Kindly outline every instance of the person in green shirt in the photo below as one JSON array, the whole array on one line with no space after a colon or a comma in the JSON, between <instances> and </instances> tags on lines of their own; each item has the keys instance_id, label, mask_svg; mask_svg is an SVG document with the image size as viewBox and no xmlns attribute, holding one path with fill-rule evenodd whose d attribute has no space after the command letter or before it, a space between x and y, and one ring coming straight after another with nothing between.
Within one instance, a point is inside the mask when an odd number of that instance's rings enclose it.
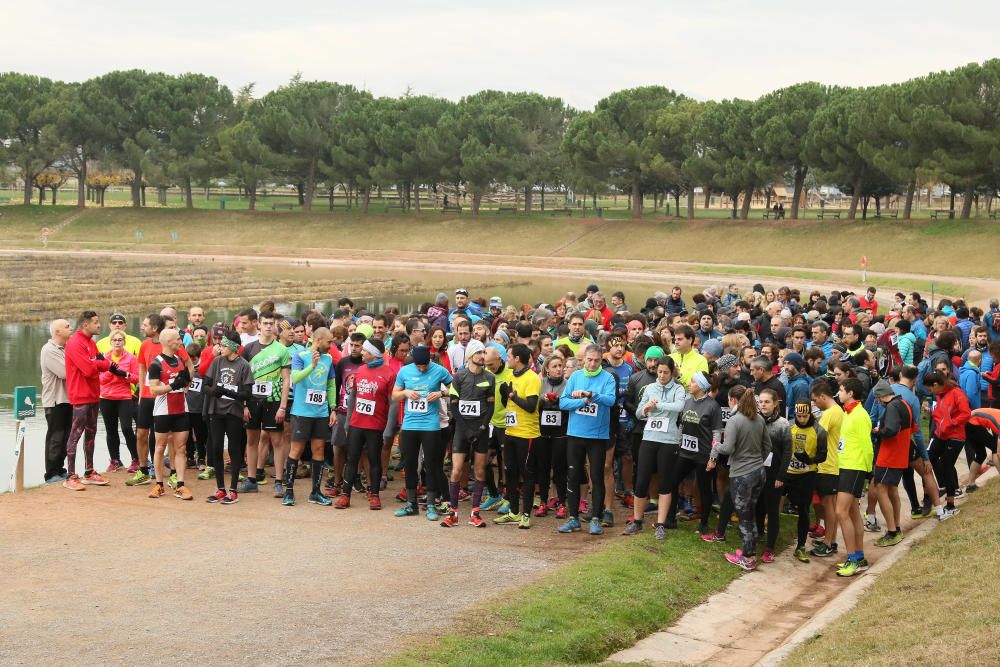
<instances>
[{"instance_id":1,"label":"person in green shirt","mask_svg":"<svg viewBox=\"0 0 1000 667\"><path fill-rule=\"evenodd\" d=\"M863 524L858 501L863 494L866 480L872 469L873 447L871 438L872 424L870 417L861 404L865 392L860 380L849 377L840 382L838 397L844 409L839 441L837 445L839 467L838 492L836 504L837 520L842 531L848 558L837 572L838 576L849 577L870 568L862 550L863 539Z\"/></svg>"}]
</instances>

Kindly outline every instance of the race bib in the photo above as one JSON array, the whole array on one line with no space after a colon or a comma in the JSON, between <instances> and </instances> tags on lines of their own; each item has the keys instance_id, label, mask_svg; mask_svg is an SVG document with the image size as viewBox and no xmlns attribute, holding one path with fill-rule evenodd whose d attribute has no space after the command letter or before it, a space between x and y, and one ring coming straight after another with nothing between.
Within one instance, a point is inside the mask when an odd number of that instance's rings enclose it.
<instances>
[{"instance_id":1,"label":"race bib","mask_svg":"<svg viewBox=\"0 0 1000 667\"><path fill-rule=\"evenodd\" d=\"M593 417L597 416L598 409L598 405L595 403L589 403L582 406L575 411L575 413L582 416Z\"/></svg>"},{"instance_id":2,"label":"race bib","mask_svg":"<svg viewBox=\"0 0 1000 667\"><path fill-rule=\"evenodd\" d=\"M458 405L460 415L468 417L479 417L481 414L481 405L480 401L459 400Z\"/></svg>"},{"instance_id":3,"label":"race bib","mask_svg":"<svg viewBox=\"0 0 1000 667\"><path fill-rule=\"evenodd\" d=\"M669 420L661 417L656 417L654 418L650 418L647 422L647 429L654 432L667 432L669 429Z\"/></svg>"},{"instance_id":4,"label":"race bib","mask_svg":"<svg viewBox=\"0 0 1000 667\"><path fill-rule=\"evenodd\" d=\"M839 438L837 445L837 448L838 452L843 452L845 447L845 443L843 438Z\"/></svg>"},{"instance_id":5,"label":"race bib","mask_svg":"<svg viewBox=\"0 0 1000 667\"><path fill-rule=\"evenodd\" d=\"M789 464L789 470L806 471L810 467L806 464L793 457Z\"/></svg>"},{"instance_id":6,"label":"race bib","mask_svg":"<svg viewBox=\"0 0 1000 667\"><path fill-rule=\"evenodd\" d=\"M236 385L228 384L222 384L223 388L229 391L236 392L238 391L238 387Z\"/></svg>"},{"instance_id":7,"label":"race bib","mask_svg":"<svg viewBox=\"0 0 1000 667\"><path fill-rule=\"evenodd\" d=\"M681 448L686 451L691 452L697 452L699 448L698 438L695 436L685 434L682 435Z\"/></svg>"},{"instance_id":8,"label":"race bib","mask_svg":"<svg viewBox=\"0 0 1000 667\"><path fill-rule=\"evenodd\" d=\"M763 464L764 467L770 467L772 462L773 456L773 452L770 452L766 458L764 459Z\"/></svg>"},{"instance_id":9,"label":"race bib","mask_svg":"<svg viewBox=\"0 0 1000 667\"><path fill-rule=\"evenodd\" d=\"M305 402L308 405L318 406L326 404L326 400L327 392L322 390L309 389L306 393Z\"/></svg>"},{"instance_id":10,"label":"race bib","mask_svg":"<svg viewBox=\"0 0 1000 667\"><path fill-rule=\"evenodd\" d=\"M721 416L723 423L728 422L732 414L732 410L729 406L725 406L720 408Z\"/></svg>"},{"instance_id":11,"label":"race bib","mask_svg":"<svg viewBox=\"0 0 1000 667\"><path fill-rule=\"evenodd\" d=\"M513 412L505 412L505 427L509 428L518 426L518 420L517 413Z\"/></svg>"},{"instance_id":12,"label":"race bib","mask_svg":"<svg viewBox=\"0 0 1000 667\"><path fill-rule=\"evenodd\" d=\"M376 403L372 400L357 398L355 401L355 412L358 414L371 416L375 414Z\"/></svg>"},{"instance_id":13,"label":"race bib","mask_svg":"<svg viewBox=\"0 0 1000 667\"><path fill-rule=\"evenodd\" d=\"M273 385L271 381L259 381L253 383L252 390L252 395L258 397L271 397Z\"/></svg>"},{"instance_id":14,"label":"race bib","mask_svg":"<svg viewBox=\"0 0 1000 667\"><path fill-rule=\"evenodd\" d=\"M406 405L407 411L411 413L419 413L423 414L428 412L428 402L422 398L420 399L408 399Z\"/></svg>"},{"instance_id":15,"label":"race bib","mask_svg":"<svg viewBox=\"0 0 1000 667\"><path fill-rule=\"evenodd\" d=\"M201 378L196 378L191 381L188 387L189 391L196 392L201 392L202 388L202 382L203 382Z\"/></svg>"},{"instance_id":16,"label":"race bib","mask_svg":"<svg viewBox=\"0 0 1000 667\"><path fill-rule=\"evenodd\" d=\"M541 411L541 426L557 427L562 425L562 415L561 411Z\"/></svg>"}]
</instances>

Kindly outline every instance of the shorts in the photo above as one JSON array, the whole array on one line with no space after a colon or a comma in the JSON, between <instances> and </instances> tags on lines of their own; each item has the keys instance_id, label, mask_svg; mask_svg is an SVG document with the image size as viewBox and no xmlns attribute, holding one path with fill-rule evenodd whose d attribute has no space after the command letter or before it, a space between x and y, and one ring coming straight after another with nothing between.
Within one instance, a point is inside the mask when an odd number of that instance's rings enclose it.
<instances>
[{"instance_id":1,"label":"shorts","mask_svg":"<svg viewBox=\"0 0 1000 667\"><path fill-rule=\"evenodd\" d=\"M875 466L873 478L874 483L892 487L893 486L898 486L904 473L904 469Z\"/></svg>"},{"instance_id":2,"label":"shorts","mask_svg":"<svg viewBox=\"0 0 1000 667\"><path fill-rule=\"evenodd\" d=\"M262 430L266 431L277 432L282 430L281 426L276 422L276 415L277 411L280 406L278 402L274 401L258 401L250 400L247 405L250 415L250 419L246 422L245 427L248 430Z\"/></svg>"},{"instance_id":3,"label":"shorts","mask_svg":"<svg viewBox=\"0 0 1000 667\"><path fill-rule=\"evenodd\" d=\"M452 450L454 454L458 454L467 455L473 452L477 454L488 454L490 444L488 436L488 429L481 431L477 425L466 426L465 423L460 421L456 426L452 443Z\"/></svg>"},{"instance_id":4,"label":"shorts","mask_svg":"<svg viewBox=\"0 0 1000 667\"><path fill-rule=\"evenodd\" d=\"M815 480L815 491L820 497L833 495L837 494L839 476L827 473L817 473Z\"/></svg>"},{"instance_id":5,"label":"shorts","mask_svg":"<svg viewBox=\"0 0 1000 667\"><path fill-rule=\"evenodd\" d=\"M837 486L838 492L851 494L856 498L861 498L864 492L865 482L869 475L866 471L847 469L840 469Z\"/></svg>"},{"instance_id":6,"label":"shorts","mask_svg":"<svg viewBox=\"0 0 1000 667\"><path fill-rule=\"evenodd\" d=\"M331 444L336 447L346 447L348 443L348 436L347 432L349 416L346 414L342 414L338 413L337 421L332 430Z\"/></svg>"},{"instance_id":7,"label":"shorts","mask_svg":"<svg viewBox=\"0 0 1000 667\"><path fill-rule=\"evenodd\" d=\"M153 427L153 411L155 400L154 398L139 398L138 409L136 419L136 424L138 429L149 429Z\"/></svg>"},{"instance_id":8,"label":"shorts","mask_svg":"<svg viewBox=\"0 0 1000 667\"><path fill-rule=\"evenodd\" d=\"M331 431L328 418L308 417L293 415L291 417L291 440L297 442L308 442L316 439L327 441L331 435Z\"/></svg>"},{"instance_id":9,"label":"shorts","mask_svg":"<svg viewBox=\"0 0 1000 667\"><path fill-rule=\"evenodd\" d=\"M167 415L155 415L153 418L153 429L155 433L176 433L189 431L191 427L187 413Z\"/></svg>"},{"instance_id":10,"label":"shorts","mask_svg":"<svg viewBox=\"0 0 1000 667\"><path fill-rule=\"evenodd\" d=\"M615 458L626 457L631 457L632 453L632 444L631 433L626 430L627 422L620 422L616 435L612 439L615 449Z\"/></svg>"},{"instance_id":11,"label":"shorts","mask_svg":"<svg viewBox=\"0 0 1000 667\"><path fill-rule=\"evenodd\" d=\"M997 442L998 438L985 428L976 424L968 424L966 428L967 438L967 442L977 450L981 449L983 450L988 449L996 454L997 450Z\"/></svg>"}]
</instances>

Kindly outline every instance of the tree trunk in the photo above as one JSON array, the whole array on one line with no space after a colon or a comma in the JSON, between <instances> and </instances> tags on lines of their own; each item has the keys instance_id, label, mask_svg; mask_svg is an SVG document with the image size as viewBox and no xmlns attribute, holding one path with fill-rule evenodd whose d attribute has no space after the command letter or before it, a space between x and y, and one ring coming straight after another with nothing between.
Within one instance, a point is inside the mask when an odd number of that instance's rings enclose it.
<instances>
[{"instance_id":1,"label":"tree trunk","mask_svg":"<svg viewBox=\"0 0 1000 667\"><path fill-rule=\"evenodd\" d=\"M809 167L803 166L796 170L794 179L793 198L790 214L792 219L798 219L799 215L799 209L802 193L804 186L804 182Z\"/></svg>"},{"instance_id":2,"label":"tree trunk","mask_svg":"<svg viewBox=\"0 0 1000 667\"><path fill-rule=\"evenodd\" d=\"M642 214L641 188L638 176L633 178L631 196L631 218L636 219L641 218Z\"/></svg>"},{"instance_id":3,"label":"tree trunk","mask_svg":"<svg viewBox=\"0 0 1000 667\"><path fill-rule=\"evenodd\" d=\"M411 188L411 183L408 181L404 183L405 202L404 200L404 210L408 211L411 206L411 197L412 193Z\"/></svg>"},{"instance_id":4,"label":"tree trunk","mask_svg":"<svg viewBox=\"0 0 1000 667\"><path fill-rule=\"evenodd\" d=\"M246 190L248 197L248 209L252 211L255 210L256 202L256 185L251 187L247 187Z\"/></svg>"},{"instance_id":5,"label":"tree trunk","mask_svg":"<svg viewBox=\"0 0 1000 667\"><path fill-rule=\"evenodd\" d=\"M314 198L316 185L315 179L316 161L311 159L309 165L305 182L305 193L304 191L305 200L302 204L303 211L307 213L311 212Z\"/></svg>"},{"instance_id":6,"label":"tree trunk","mask_svg":"<svg viewBox=\"0 0 1000 667\"><path fill-rule=\"evenodd\" d=\"M183 180L183 185L185 192L185 207L190 210L193 209L193 196L192 185L190 177L185 177Z\"/></svg>"},{"instance_id":7,"label":"tree trunk","mask_svg":"<svg viewBox=\"0 0 1000 667\"><path fill-rule=\"evenodd\" d=\"M597 205L598 203L597 194L596 192L592 194L592 198L593 206L594 210L596 211L598 207Z\"/></svg>"},{"instance_id":8,"label":"tree trunk","mask_svg":"<svg viewBox=\"0 0 1000 667\"><path fill-rule=\"evenodd\" d=\"M78 171L77 206L79 208L85 208L86 204L86 189L87 165L86 156L82 156L81 167Z\"/></svg>"},{"instance_id":9,"label":"tree trunk","mask_svg":"<svg viewBox=\"0 0 1000 667\"><path fill-rule=\"evenodd\" d=\"M141 190L142 176L142 172L141 167L135 166L133 169L133 179L130 185L132 202L133 208L138 208L142 206Z\"/></svg>"},{"instance_id":10,"label":"tree trunk","mask_svg":"<svg viewBox=\"0 0 1000 667\"><path fill-rule=\"evenodd\" d=\"M973 185L969 185L964 192L962 209L961 210L961 219L969 219L970 217L973 203L974 195L975 194Z\"/></svg>"},{"instance_id":11,"label":"tree trunk","mask_svg":"<svg viewBox=\"0 0 1000 667\"><path fill-rule=\"evenodd\" d=\"M765 209L770 210L771 206L771 188L767 186L767 190L765 194Z\"/></svg>"},{"instance_id":12,"label":"tree trunk","mask_svg":"<svg viewBox=\"0 0 1000 667\"><path fill-rule=\"evenodd\" d=\"M744 221L748 219L752 203L752 199L754 191L754 187L749 187L746 193L740 213L740 219Z\"/></svg>"},{"instance_id":13,"label":"tree trunk","mask_svg":"<svg viewBox=\"0 0 1000 667\"><path fill-rule=\"evenodd\" d=\"M482 193L477 191L473 193L472 214L475 215L479 215L479 211L482 199Z\"/></svg>"},{"instance_id":14,"label":"tree trunk","mask_svg":"<svg viewBox=\"0 0 1000 667\"><path fill-rule=\"evenodd\" d=\"M856 214L861 195L860 194L863 182L863 178L859 175L854 184L854 190L846 219L851 220L856 219Z\"/></svg>"},{"instance_id":15,"label":"tree trunk","mask_svg":"<svg viewBox=\"0 0 1000 667\"><path fill-rule=\"evenodd\" d=\"M527 185L524 189L524 209L525 213L530 213L532 209L532 187Z\"/></svg>"},{"instance_id":16,"label":"tree trunk","mask_svg":"<svg viewBox=\"0 0 1000 667\"><path fill-rule=\"evenodd\" d=\"M40 187L38 188L39 194L39 205L43 204L45 196L45 189L44 187Z\"/></svg>"},{"instance_id":17,"label":"tree trunk","mask_svg":"<svg viewBox=\"0 0 1000 667\"><path fill-rule=\"evenodd\" d=\"M916 188L916 180L914 176L909 182L904 206L903 219L906 220L911 220L912 205Z\"/></svg>"},{"instance_id":18,"label":"tree trunk","mask_svg":"<svg viewBox=\"0 0 1000 667\"><path fill-rule=\"evenodd\" d=\"M33 191L33 179L34 175L29 172L27 168L22 169L25 184L24 187L24 194L23 201L24 205L29 205L32 203Z\"/></svg>"},{"instance_id":19,"label":"tree trunk","mask_svg":"<svg viewBox=\"0 0 1000 667\"><path fill-rule=\"evenodd\" d=\"M952 185L949 190L949 219L953 219L955 216L955 193L954 188Z\"/></svg>"},{"instance_id":20,"label":"tree trunk","mask_svg":"<svg viewBox=\"0 0 1000 667\"><path fill-rule=\"evenodd\" d=\"M299 181L296 185L297 196L299 205L304 207L305 201L305 187L303 182Z\"/></svg>"},{"instance_id":21,"label":"tree trunk","mask_svg":"<svg viewBox=\"0 0 1000 667\"><path fill-rule=\"evenodd\" d=\"M334 186L328 187L328 210L333 212L334 208Z\"/></svg>"},{"instance_id":22,"label":"tree trunk","mask_svg":"<svg viewBox=\"0 0 1000 667\"><path fill-rule=\"evenodd\" d=\"M710 205L711 197L711 190L706 188L704 199L703 208L708 209Z\"/></svg>"},{"instance_id":23,"label":"tree trunk","mask_svg":"<svg viewBox=\"0 0 1000 667\"><path fill-rule=\"evenodd\" d=\"M99 204L102 209L104 206L104 198L105 188L98 188L96 193Z\"/></svg>"},{"instance_id":24,"label":"tree trunk","mask_svg":"<svg viewBox=\"0 0 1000 667\"><path fill-rule=\"evenodd\" d=\"M144 207L147 205L146 192L146 186L141 184L140 188L140 192L141 206Z\"/></svg>"},{"instance_id":25,"label":"tree trunk","mask_svg":"<svg viewBox=\"0 0 1000 667\"><path fill-rule=\"evenodd\" d=\"M540 184L540 209L543 213L545 210L545 186L544 182Z\"/></svg>"},{"instance_id":26,"label":"tree trunk","mask_svg":"<svg viewBox=\"0 0 1000 667\"><path fill-rule=\"evenodd\" d=\"M679 211L680 211L679 205L680 199L680 195L679 191L674 191L675 209L675 216L680 217Z\"/></svg>"},{"instance_id":27,"label":"tree trunk","mask_svg":"<svg viewBox=\"0 0 1000 667\"><path fill-rule=\"evenodd\" d=\"M367 214L368 213L371 196L371 191L370 187L366 187L364 192L363 207L363 212Z\"/></svg>"},{"instance_id":28,"label":"tree trunk","mask_svg":"<svg viewBox=\"0 0 1000 667\"><path fill-rule=\"evenodd\" d=\"M694 219L695 215L694 214L695 198L694 187L688 189L687 196L687 210L686 214L688 219Z\"/></svg>"},{"instance_id":29,"label":"tree trunk","mask_svg":"<svg viewBox=\"0 0 1000 667\"><path fill-rule=\"evenodd\" d=\"M415 210L418 214L421 210L420 197L420 184L416 182L415 187L415 196L414 200L415 206Z\"/></svg>"}]
</instances>

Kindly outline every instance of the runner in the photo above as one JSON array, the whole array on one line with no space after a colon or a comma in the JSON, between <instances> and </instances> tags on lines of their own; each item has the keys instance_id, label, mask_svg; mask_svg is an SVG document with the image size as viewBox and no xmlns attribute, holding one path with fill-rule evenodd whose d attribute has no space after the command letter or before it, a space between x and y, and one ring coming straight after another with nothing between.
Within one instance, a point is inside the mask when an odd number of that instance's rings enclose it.
<instances>
[{"instance_id":1,"label":"runner","mask_svg":"<svg viewBox=\"0 0 1000 667\"><path fill-rule=\"evenodd\" d=\"M509 383L501 387L501 404L505 411L505 425L504 448L505 473L510 507L506 514L500 514L493 522L497 524L517 524L520 529L528 529L532 526L530 518L537 471L537 456L532 447L541 435L539 421L539 401L541 393L541 378L530 368L531 353L526 344L518 343L511 347L508 358L513 376ZM520 495L516 487L520 483Z\"/></svg>"},{"instance_id":2,"label":"runner","mask_svg":"<svg viewBox=\"0 0 1000 667\"><path fill-rule=\"evenodd\" d=\"M362 345L362 366L356 369L350 379L350 428L348 434L348 448L345 478L350 479L356 471L362 450L367 454L369 469L369 510L378 510L382 507L379 494L382 471L382 435L385 431L391 406L396 404L392 399L392 388L395 382L396 373L383 359L385 348L379 340L367 340ZM353 484L344 484L344 494L338 498L335 508L342 509L349 507Z\"/></svg>"},{"instance_id":3,"label":"runner","mask_svg":"<svg viewBox=\"0 0 1000 667\"><path fill-rule=\"evenodd\" d=\"M621 497L624 504L626 487L632 485L631 432L634 424L624 404L630 377L635 370L634 366L626 361L626 338L623 332L612 334L606 341L607 350L603 364L605 369L613 375L617 382L617 396L610 425L610 443L605 460L604 473L606 493L605 504L601 517L602 527L611 527L614 523L612 500L615 496L615 462L618 461L623 483ZM628 480L627 486L624 479Z\"/></svg>"},{"instance_id":4,"label":"runner","mask_svg":"<svg viewBox=\"0 0 1000 667\"><path fill-rule=\"evenodd\" d=\"M787 466L778 477L783 480L786 496L799 510L797 521L797 539L794 557L801 562L809 562L810 558L805 548L810 527L809 510L815 489L818 464L826 461L828 448L828 434L814 416L811 405L807 400L801 400L793 406L793 421L790 428L790 454Z\"/></svg>"},{"instance_id":5,"label":"runner","mask_svg":"<svg viewBox=\"0 0 1000 667\"><path fill-rule=\"evenodd\" d=\"M836 512L838 522L844 537L847 559L837 571L838 576L848 577L869 569L862 547L864 530L858 501L863 494L866 479L872 468L873 450L871 437L872 429L871 419L860 403L864 393L861 381L856 378L847 378L840 382L838 397L845 413L841 427L841 437L838 443L838 458L840 466Z\"/></svg>"},{"instance_id":6,"label":"runner","mask_svg":"<svg viewBox=\"0 0 1000 667\"><path fill-rule=\"evenodd\" d=\"M93 338L100 330L100 322L96 311L84 311L79 317L77 330L65 344L65 374L67 395L72 408L72 420L67 443L67 462L68 478L62 483L65 488L75 491L83 491L87 485L107 486L109 482L94 470L94 454L100 391L100 373L118 368L97 351ZM76 454L78 442L82 436L84 443L85 467L82 481L76 472Z\"/></svg>"},{"instance_id":7,"label":"runner","mask_svg":"<svg viewBox=\"0 0 1000 667\"><path fill-rule=\"evenodd\" d=\"M966 437L966 427L971 415L967 399L952 377L936 370L927 374L924 379L925 385L935 398L932 423L932 437L929 449L930 459L935 468L937 478L945 485L946 505L943 512L949 518L959 513L954 504L956 492L959 487L957 472L955 467L958 457L964 448Z\"/></svg>"},{"instance_id":8,"label":"runner","mask_svg":"<svg viewBox=\"0 0 1000 667\"><path fill-rule=\"evenodd\" d=\"M219 340L222 354L215 356L204 372L202 391L204 395L203 414L208 418L210 433L207 470L213 470L216 481L217 491L207 498L207 502L228 505L238 502L238 485L245 446L245 434L243 422L244 408L251 395L253 378L249 363L238 354L241 345L239 333L225 330ZM227 442L231 465L231 481L227 495L225 484L225 468L224 446Z\"/></svg>"},{"instance_id":9,"label":"runner","mask_svg":"<svg viewBox=\"0 0 1000 667\"><path fill-rule=\"evenodd\" d=\"M538 483L540 502L535 517L545 517L548 510L554 510L557 519L564 519L569 515L566 508L567 496L567 440L568 412L560 409L559 400L565 381L564 375L565 362L560 355L552 355L544 362L541 393L541 404L539 413L541 434L536 445L538 460ZM554 481L556 491L555 496L550 499L550 488Z\"/></svg>"},{"instance_id":10,"label":"runner","mask_svg":"<svg viewBox=\"0 0 1000 667\"><path fill-rule=\"evenodd\" d=\"M495 386L495 377L485 370L486 349L479 340L472 340L466 347L464 353L464 367L456 372L450 391L450 402L455 429L452 445L452 467L449 485L450 512L440 524L444 527L458 526L458 508L462 477L467 465L467 458L471 453L474 480L469 524L479 528L487 526L480 514L480 505L482 501L488 461L490 422L494 414Z\"/></svg>"},{"instance_id":11,"label":"runner","mask_svg":"<svg viewBox=\"0 0 1000 667\"><path fill-rule=\"evenodd\" d=\"M325 444L330 439L331 429L337 420L336 405L336 382L332 356L328 354L333 338L329 329L321 327L313 331L312 348L298 353L291 361L290 383L298 386L291 411L292 419L292 432L291 445L283 471L284 482L282 505L295 506L294 485L300 458L308 442L311 448L313 464L311 468L312 489L307 502L327 507L334 502L321 493L322 466L317 463L323 460ZM267 317L261 315L262 337L267 333ZM254 383L259 384L260 380L255 372ZM276 481L275 492L280 487Z\"/></svg>"},{"instance_id":12,"label":"runner","mask_svg":"<svg viewBox=\"0 0 1000 667\"><path fill-rule=\"evenodd\" d=\"M488 494L480 504L481 511L497 510L501 514L505 514L509 509L509 503L504 499L502 472L503 446L505 426L505 412L495 408L502 400L500 394L502 385L511 383L514 374L505 361L507 352L491 344L486 350L485 357L486 367L494 377L495 394L493 415L490 421L491 432L488 457L495 457L495 464L488 461L486 473L486 483ZM498 471L495 476L494 467Z\"/></svg>"},{"instance_id":13,"label":"runner","mask_svg":"<svg viewBox=\"0 0 1000 667\"><path fill-rule=\"evenodd\" d=\"M695 331L689 325L682 325L674 330L674 350L670 355L674 360L677 367L677 380L682 387L689 386L694 373L699 371L709 373L708 361L694 348L695 338Z\"/></svg>"},{"instance_id":14,"label":"runner","mask_svg":"<svg viewBox=\"0 0 1000 667\"><path fill-rule=\"evenodd\" d=\"M155 434L154 465L156 469L156 484L148 497L156 499L165 495L164 482L168 477L168 470L165 464L165 457L169 446L171 463L177 470L169 476L175 490L174 496L183 500L192 500L193 496L184 483L187 438L190 426L186 411L185 393L192 378L190 373L177 353L182 348L180 334L174 329L164 330L160 337L161 351L150 364L148 374L149 391L154 400L153 411L153 427Z\"/></svg>"},{"instance_id":15,"label":"runner","mask_svg":"<svg viewBox=\"0 0 1000 667\"><path fill-rule=\"evenodd\" d=\"M109 337L111 345L105 357L114 364L108 371L100 373L100 412L104 422L110 464L106 472L111 473L125 469L120 457L120 430L125 439L126 446L134 466L138 468L138 455L136 447L136 437L133 428L134 411L133 394L133 386L138 383L138 360L126 350L126 334L122 331L114 331Z\"/></svg>"},{"instance_id":16,"label":"runner","mask_svg":"<svg viewBox=\"0 0 1000 667\"><path fill-rule=\"evenodd\" d=\"M396 511L395 515L399 517L419 515L417 491L419 452L423 448L427 488L427 504L426 515L428 520L437 521L441 518L433 506L439 488L431 488L443 475L444 444L441 440L439 404L442 394L439 388L442 384L450 385L453 377L444 368L430 360L431 349L423 346L412 349L413 363L404 366L397 374L392 395L394 401L405 400L403 423L400 436L405 478L407 502L404 507Z\"/></svg>"},{"instance_id":17,"label":"runner","mask_svg":"<svg viewBox=\"0 0 1000 667\"><path fill-rule=\"evenodd\" d=\"M599 473L603 468L609 441L608 435L610 427L612 407L616 404L616 382L614 376L601 368L602 353L596 345L589 345L584 354L584 366L571 375L560 397L560 409L570 411L567 433L569 439L567 448L568 466L568 487L569 519L557 529L562 533L576 532L582 529L579 517L579 504L581 479L585 456L591 471L592 501L591 507L594 514L590 519L589 532L592 536L602 534L601 519L597 514L604 505L605 488L604 477Z\"/></svg>"},{"instance_id":18,"label":"runner","mask_svg":"<svg viewBox=\"0 0 1000 667\"><path fill-rule=\"evenodd\" d=\"M335 374L338 392L334 398L338 417L332 434L334 486L325 494L330 497L336 497L356 484L355 475L344 477L347 459L348 435L348 392L352 377L357 370L365 364L361 348L366 341L364 334L356 332L349 336L345 349L348 353L336 363ZM370 340L383 342L373 336ZM357 473L357 459L353 470Z\"/></svg>"},{"instance_id":19,"label":"runner","mask_svg":"<svg viewBox=\"0 0 1000 667\"><path fill-rule=\"evenodd\" d=\"M873 389L874 396L883 405L883 413L876 433L879 443L873 478L874 492L886 523L887 532L875 542L876 546L893 546L902 540L898 486L909 466L912 436L915 430L915 417L906 401L896 393L885 379L878 382Z\"/></svg>"},{"instance_id":20,"label":"runner","mask_svg":"<svg viewBox=\"0 0 1000 667\"><path fill-rule=\"evenodd\" d=\"M790 424L784 416L784 409L776 392L770 388L764 388L757 397L758 410L767 428L770 442L770 457L764 460L763 465L766 472L766 480L763 488L759 494L756 512L757 533L764 533L766 524L766 536L765 549L760 559L762 563L771 563L774 559L774 554L780 526L780 506L784 483L782 478L791 458L791 443ZM808 515L808 506L802 510Z\"/></svg>"},{"instance_id":21,"label":"runner","mask_svg":"<svg viewBox=\"0 0 1000 667\"><path fill-rule=\"evenodd\" d=\"M555 347L565 345L572 351L573 355L577 355L581 344L594 342L586 335L584 325L585 319L584 314L577 312L570 314L567 325L569 330L566 336L558 338L555 342Z\"/></svg>"},{"instance_id":22,"label":"runner","mask_svg":"<svg viewBox=\"0 0 1000 667\"><path fill-rule=\"evenodd\" d=\"M834 399L835 386L829 378L822 378L813 383L811 390L811 397L814 404L822 413L818 424L826 432L827 447L825 460L818 463L816 471L815 490L819 496L825 524L823 537L814 539L813 548L808 552L811 556L828 557L839 552L836 538L838 525L836 507L839 476L839 456L841 433L844 411Z\"/></svg>"},{"instance_id":23,"label":"runner","mask_svg":"<svg viewBox=\"0 0 1000 667\"><path fill-rule=\"evenodd\" d=\"M117 332L121 332L125 337L125 341L124 350L133 356L138 357L141 345L141 341L137 338L127 333L127 320L123 313L116 312L111 315L109 322L109 332L107 336L98 340L96 344L98 352L107 355L111 348L111 336Z\"/></svg>"},{"instance_id":24,"label":"runner","mask_svg":"<svg viewBox=\"0 0 1000 667\"><path fill-rule=\"evenodd\" d=\"M70 323L64 319L55 319L49 325L50 338L42 347L40 353L41 379L41 398L46 420L45 451L45 484L61 483L69 477L64 467L67 451L67 443L72 421L73 414L66 387L66 373L65 346L73 333Z\"/></svg>"}]
</instances>

